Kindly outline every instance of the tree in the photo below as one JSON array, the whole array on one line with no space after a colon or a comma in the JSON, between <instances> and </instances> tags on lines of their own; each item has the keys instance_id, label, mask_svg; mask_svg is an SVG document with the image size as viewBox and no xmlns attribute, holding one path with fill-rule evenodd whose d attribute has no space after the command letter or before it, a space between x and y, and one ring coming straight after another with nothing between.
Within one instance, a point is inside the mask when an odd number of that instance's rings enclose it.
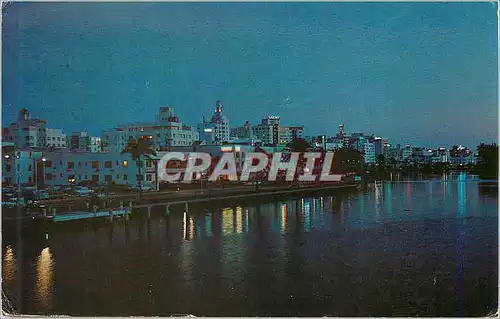
<instances>
[{"instance_id":1,"label":"tree","mask_svg":"<svg viewBox=\"0 0 500 319\"><path fill-rule=\"evenodd\" d=\"M350 148L341 148L335 152L331 169L331 173L338 174L355 173L358 175L364 175L364 159L362 153L354 149Z\"/></svg>"},{"instance_id":2,"label":"tree","mask_svg":"<svg viewBox=\"0 0 500 319\"><path fill-rule=\"evenodd\" d=\"M478 161L476 167L476 171L481 179L498 179L498 154L499 150L497 144L487 144L481 143L478 147Z\"/></svg>"},{"instance_id":3,"label":"tree","mask_svg":"<svg viewBox=\"0 0 500 319\"><path fill-rule=\"evenodd\" d=\"M291 149L294 152L306 152L307 149L311 148L311 145L305 140L301 138L295 138L291 143L287 144L287 147Z\"/></svg>"},{"instance_id":4,"label":"tree","mask_svg":"<svg viewBox=\"0 0 500 319\"><path fill-rule=\"evenodd\" d=\"M142 137L137 140L130 140L125 148L121 153L130 153L133 161L135 161L138 172L138 183L140 196L142 196L142 179L143 177L141 168L143 164L142 159L144 157L149 158L157 155L155 149L154 151L154 146L151 139L146 137Z\"/></svg>"}]
</instances>

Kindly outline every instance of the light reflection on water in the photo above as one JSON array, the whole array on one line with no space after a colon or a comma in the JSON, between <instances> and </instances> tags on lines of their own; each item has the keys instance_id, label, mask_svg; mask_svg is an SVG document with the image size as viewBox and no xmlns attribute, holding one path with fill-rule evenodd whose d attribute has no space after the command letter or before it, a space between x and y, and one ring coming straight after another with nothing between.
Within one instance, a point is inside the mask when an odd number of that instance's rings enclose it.
<instances>
[{"instance_id":1,"label":"light reflection on water","mask_svg":"<svg viewBox=\"0 0 500 319\"><path fill-rule=\"evenodd\" d=\"M326 313L334 315L393 315L377 308L377 304L397 303L409 277L426 285L427 279L437 277L441 287L452 287L453 293L439 292L449 300L465 300L468 284L464 269L469 266L469 273L484 273L484 266L495 259L496 246L485 245L485 237L496 229L498 199L490 195L484 196L478 190L478 183L463 175L421 182L378 182L365 191L351 193L246 204L229 204L219 209L190 207L188 212L173 213L168 217L154 215L148 223L148 240L142 240L142 230L146 221L132 219L128 225L116 224L111 231L106 227L93 230L75 230L50 234L51 246L38 248L35 244L23 255L23 270L26 295L23 299L24 310L36 313L61 312L84 315L167 315L171 313L192 313L198 315L264 315L259 309L270 307L280 314L300 314L293 298L309 299L316 295L327 296L342 291L335 299L319 306L312 301L301 305L310 311L303 314L321 315ZM4 247L2 269L5 288L10 296L16 296L16 247ZM346 307L354 301L347 294L363 300L374 300L373 312L361 313ZM394 280L393 268L403 272L406 280L392 285L392 290L382 289L384 280ZM473 230L469 217L490 218L486 226ZM408 265L416 264L411 255L432 265L431 271L423 266L409 270ZM111 288L105 278L107 273L119 274ZM457 306L450 306L441 312L461 315L468 312L456 313ZM402 315L416 314L398 304ZM129 303L129 296L145 301L140 304ZM223 312L224 305L243 312ZM438 302L431 292L426 302ZM430 284L422 291L430 291L437 288ZM139 234L139 238L128 237L129 232ZM86 274L82 278L74 277L77 272ZM354 284L361 280L363 290ZM155 291L150 288L151 282L155 283ZM334 314L331 309L344 309ZM97 301L111 298L109 303ZM267 300L280 299L276 303ZM476 253L481 257L470 257Z\"/></svg>"},{"instance_id":2,"label":"light reflection on water","mask_svg":"<svg viewBox=\"0 0 500 319\"><path fill-rule=\"evenodd\" d=\"M52 255L49 247L45 247L41 252L37 260L36 273L37 278L36 283L35 291L37 292L37 300L41 303L42 307L49 309L51 308L52 294L53 274L55 270L55 264L54 266Z\"/></svg>"}]
</instances>

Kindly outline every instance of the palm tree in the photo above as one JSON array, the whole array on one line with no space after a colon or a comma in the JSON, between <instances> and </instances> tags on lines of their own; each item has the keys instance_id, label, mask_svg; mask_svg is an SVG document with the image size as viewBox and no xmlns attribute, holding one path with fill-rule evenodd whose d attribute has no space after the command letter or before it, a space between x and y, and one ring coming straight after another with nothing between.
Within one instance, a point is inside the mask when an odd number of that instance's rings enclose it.
<instances>
[{"instance_id":1,"label":"palm tree","mask_svg":"<svg viewBox=\"0 0 500 319\"><path fill-rule=\"evenodd\" d=\"M143 164L141 160L144 157L150 158L152 156L157 156L152 140L147 137L142 137L137 140L129 140L127 146L121 153L130 153L132 156L132 160L136 162L136 165L138 169L138 179L139 191L141 197L142 195L142 177L143 177L141 169Z\"/></svg>"}]
</instances>

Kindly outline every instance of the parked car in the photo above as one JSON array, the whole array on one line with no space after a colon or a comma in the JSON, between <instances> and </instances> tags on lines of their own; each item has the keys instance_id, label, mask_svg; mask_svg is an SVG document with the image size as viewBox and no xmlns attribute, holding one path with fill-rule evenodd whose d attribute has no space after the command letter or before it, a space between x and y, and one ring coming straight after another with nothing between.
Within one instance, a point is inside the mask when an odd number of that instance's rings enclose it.
<instances>
[{"instance_id":1,"label":"parked car","mask_svg":"<svg viewBox=\"0 0 500 319\"><path fill-rule=\"evenodd\" d=\"M77 186L74 190L77 195L80 196L86 196L90 195L91 191L86 187Z\"/></svg>"},{"instance_id":2,"label":"parked car","mask_svg":"<svg viewBox=\"0 0 500 319\"><path fill-rule=\"evenodd\" d=\"M143 192L144 191L150 191L154 189L152 186L146 184L141 186ZM136 186L132 187L133 190L138 191L140 190L139 186Z\"/></svg>"},{"instance_id":3,"label":"parked car","mask_svg":"<svg viewBox=\"0 0 500 319\"><path fill-rule=\"evenodd\" d=\"M36 194L36 198L39 199L49 199L50 197L49 193L45 191L38 191Z\"/></svg>"}]
</instances>

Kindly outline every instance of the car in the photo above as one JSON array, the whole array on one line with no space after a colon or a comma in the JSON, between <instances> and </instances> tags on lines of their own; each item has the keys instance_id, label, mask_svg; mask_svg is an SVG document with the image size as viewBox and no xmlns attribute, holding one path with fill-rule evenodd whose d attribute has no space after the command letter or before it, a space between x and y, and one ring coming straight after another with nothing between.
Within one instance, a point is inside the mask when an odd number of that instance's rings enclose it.
<instances>
[{"instance_id":1,"label":"car","mask_svg":"<svg viewBox=\"0 0 500 319\"><path fill-rule=\"evenodd\" d=\"M36 198L41 199L49 199L50 197L49 193L45 191L38 191L36 194Z\"/></svg>"},{"instance_id":2,"label":"car","mask_svg":"<svg viewBox=\"0 0 500 319\"><path fill-rule=\"evenodd\" d=\"M77 186L74 190L77 195L82 196L87 196L91 193L89 189L85 187Z\"/></svg>"},{"instance_id":3,"label":"car","mask_svg":"<svg viewBox=\"0 0 500 319\"><path fill-rule=\"evenodd\" d=\"M141 188L138 186L136 186L132 187L133 190L138 191L141 189L143 190L141 191L149 191L153 190L153 187L149 185L142 185Z\"/></svg>"}]
</instances>

